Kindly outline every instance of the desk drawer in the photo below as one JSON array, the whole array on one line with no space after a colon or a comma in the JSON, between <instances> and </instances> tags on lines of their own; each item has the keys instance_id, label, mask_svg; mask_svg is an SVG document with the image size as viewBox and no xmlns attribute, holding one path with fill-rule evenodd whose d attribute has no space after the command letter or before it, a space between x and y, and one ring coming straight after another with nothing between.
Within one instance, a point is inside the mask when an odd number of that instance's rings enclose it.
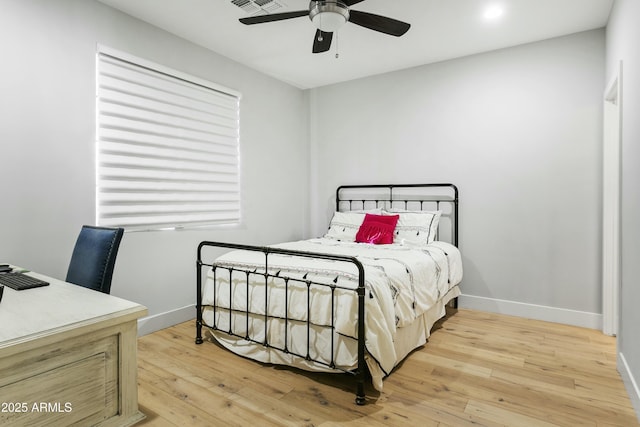
<instances>
[{"instance_id":1,"label":"desk drawer","mask_svg":"<svg viewBox=\"0 0 640 427\"><path fill-rule=\"evenodd\" d=\"M100 337L77 337L44 347L31 350L0 359L0 425L20 425L39 426L62 425L94 425L118 413L118 334Z\"/></svg>"}]
</instances>

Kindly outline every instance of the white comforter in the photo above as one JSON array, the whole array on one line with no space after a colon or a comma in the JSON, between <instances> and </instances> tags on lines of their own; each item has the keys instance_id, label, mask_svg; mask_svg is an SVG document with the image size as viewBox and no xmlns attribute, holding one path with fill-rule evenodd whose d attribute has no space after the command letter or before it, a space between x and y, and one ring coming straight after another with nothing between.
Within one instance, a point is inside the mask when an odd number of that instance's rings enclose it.
<instances>
[{"instance_id":1,"label":"white comforter","mask_svg":"<svg viewBox=\"0 0 640 427\"><path fill-rule=\"evenodd\" d=\"M415 248L399 245L374 245L342 242L321 238L275 245L277 247L302 251L354 256L365 266L366 296L366 350L387 375L399 361L394 348L394 338L397 329L410 324L441 300L462 278L462 266L459 250L446 242L435 242L423 248ZM247 273L236 271L231 276L228 272L217 274L215 284L211 272L203 289L203 305L214 305L214 288L217 309L215 319L217 327L226 331L231 327L236 334L247 334L257 340L269 339L269 343L306 353L307 289L304 279L322 283L335 283L339 286L357 289L357 268L351 263L269 254L269 272L301 279L301 281L288 281L287 309L285 314L284 280L273 278L268 279L268 290L265 294L265 279L259 273L264 271L265 256L261 252L233 251L217 259L214 264L234 267L258 273L248 275L252 278L247 285ZM352 368L356 354L353 338L357 338L357 297L354 291L336 290L336 301L332 309L331 292L328 288L312 285L310 291L309 314L312 327L312 356L329 362L333 361L347 369ZM333 317L337 339L333 356L323 356L330 339L326 334ZM205 307L204 320L207 325L213 326L214 313L212 307ZM248 354L246 350L238 353L264 361L278 363L272 358ZM245 315L238 312L246 310L248 302L252 315L248 322ZM269 320L265 322L265 295L268 302ZM305 338L303 344L294 342L296 336ZM283 326L286 314L288 326Z\"/></svg>"}]
</instances>

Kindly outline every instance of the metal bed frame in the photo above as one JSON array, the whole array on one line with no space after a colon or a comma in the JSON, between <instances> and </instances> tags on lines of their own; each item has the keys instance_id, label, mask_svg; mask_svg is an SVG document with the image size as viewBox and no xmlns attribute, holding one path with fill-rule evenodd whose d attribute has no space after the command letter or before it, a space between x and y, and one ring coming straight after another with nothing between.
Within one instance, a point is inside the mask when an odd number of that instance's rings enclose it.
<instances>
[{"instance_id":1,"label":"metal bed frame","mask_svg":"<svg viewBox=\"0 0 640 427\"><path fill-rule=\"evenodd\" d=\"M335 255L316 252L297 251L271 247L208 241L203 241L198 245L196 269L197 286L196 319L196 344L203 344L202 331L203 327L275 349L318 364L353 375L356 383L356 404L361 405L365 404L364 387L367 369L365 358L365 273L363 265L356 257ZM357 292L358 309L357 338L357 368L352 370L346 369L336 365L334 359L334 333L331 334L331 359L329 363L312 358L310 354L310 291L313 286L327 287L331 289L332 311L335 305L335 290L340 289ZM439 211L443 204L449 205L449 211L443 211L443 216L450 219L451 228L449 237L452 244L458 247L458 188L452 184L390 184L386 185L346 185L338 187L336 191L336 211L348 211L375 208L396 208L418 210L428 210L432 206ZM228 330L221 330L215 322L217 305L208 306L202 305L202 283L203 267L208 267L212 269L215 281L218 274L228 274L231 289L231 276L235 273L245 274L247 288L252 277L258 277L265 282L265 301L264 314L265 326L264 341L258 341L249 335L249 292L247 292L246 310L239 312L245 316L247 334L241 335L234 332L230 315ZM358 272L358 284L357 289L342 287L335 283L327 284L307 279L306 273L302 278L284 277L280 271L269 271L269 258L271 254L276 254L337 261L354 264ZM284 307L288 307L288 287L290 283L306 286L307 292L307 304L306 329L307 333L306 354L297 353L288 347L287 338L288 310L285 309L285 318L269 314L267 292L267 285L269 280L277 277L285 282ZM219 248L260 252L264 254L264 269L259 271L227 266L221 266L203 261L203 252L206 248ZM285 322L284 347L270 344L267 332L267 319L277 317ZM206 325L203 321L203 311L204 307L212 307L214 314L214 325ZM335 320L332 312L330 329L335 332ZM420 195L426 191L434 190L435 195L426 196ZM238 313L230 300L229 312ZM457 307L457 298L452 301L453 308ZM214 289L214 302L216 297Z\"/></svg>"}]
</instances>

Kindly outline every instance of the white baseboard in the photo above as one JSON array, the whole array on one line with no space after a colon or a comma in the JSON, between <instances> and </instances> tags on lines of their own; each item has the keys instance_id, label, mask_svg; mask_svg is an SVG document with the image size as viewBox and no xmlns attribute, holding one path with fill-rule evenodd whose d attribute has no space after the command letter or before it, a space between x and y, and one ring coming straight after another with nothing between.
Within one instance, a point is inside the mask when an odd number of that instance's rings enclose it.
<instances>
[{"instance_id":1,"label":"white baseboard","mask_svg":"<svg viewBox=\"0 0 640 427\"><path fill-rule=\"evenodd\" d=\"M592 313L510 301L467 295L458 296L459 307L521 317L566 324L602 330L602 314ZM195 308L192 304L184 307L167 312L145 317L138 320L138 335L142 336L195 318Z\"/></svg>"},{"instance_id":2,"label":"white baseboard","mask_svg":"<svg viewBox=\"0 0 640 427\"><path fill-rule=\"evenodd\" d=\"M145 317L138 320L138 336L146 335L151 333L195 318L196 312L194 305L190 305L167 312ZM195 329L194 331L194 338L195 336Z\"/></svg>"},{"instance_id":3,"label":"white baseboard","mask_svg":"<svg viewBox=\"0 0 640 427\"><path fill-rule=\"evenodd\" d=\"M632 374L630 369L622 353L618 353L617 360L617 369L621 376L626 389L636 413L638 420L640 420L640 389L637 382Z\"/></svg>"},{"instance_id":4,"label":"white baseboard","mask_svg":"<svg viewBox=\"0 0 640 427\"><path fill-rule=\"evenodd\" d=\"M467 295L462 294L459 298L459 307L495 313L528 318L583 327L594 329L602 330L602 314L586 312L518 302L482 297Z\"/></svg>"}]
</instances>

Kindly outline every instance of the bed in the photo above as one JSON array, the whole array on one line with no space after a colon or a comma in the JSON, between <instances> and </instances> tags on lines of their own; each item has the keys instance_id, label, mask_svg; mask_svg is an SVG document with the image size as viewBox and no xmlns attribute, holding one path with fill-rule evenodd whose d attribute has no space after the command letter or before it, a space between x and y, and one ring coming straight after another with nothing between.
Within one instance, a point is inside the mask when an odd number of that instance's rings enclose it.
<instances>
[{"instance_id":1,"label":"bed","mask_svg":"<svg viewBox=\"0 0 640 427\"><path fill-rule=\"evenodd\" d=\"M349 373L355 378L357 404L365 404L364 386L368 370L374 387L381 391L384 378L414 349L425 344L434 323L445 315L446 304L456 307L462 278L462 261L458 247L458 188L452 184L348 185L336 189L335 208L326 234L318 238L267 246L205 241L198 246L197 261L196 344L203 343L203 330L208 330L217 342L232 352L261 362L289 366L311 371ZM229 251L220 256L209 256L222 248Z\"/></svg>"}]
</instances>

